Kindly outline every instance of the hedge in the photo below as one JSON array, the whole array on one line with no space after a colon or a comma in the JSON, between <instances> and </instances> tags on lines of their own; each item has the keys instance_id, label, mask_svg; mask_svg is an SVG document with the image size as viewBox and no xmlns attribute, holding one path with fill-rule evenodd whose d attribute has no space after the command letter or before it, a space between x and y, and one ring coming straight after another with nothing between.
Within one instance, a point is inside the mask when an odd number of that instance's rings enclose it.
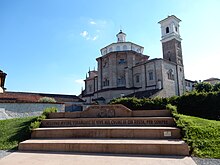
<instances>
[{"instance_id":1,"label":"hedge","mask_svg":"<svg viewBox=\"0 0 220 165\"><path fill-rule=\"evenodd\" d=\"M177 106L178 113L182 114L187 115L205 118L207 119L220 120L220 91L216 92L199 92L201 93L195 92L187 93L181 96L176 96L169 98L156 98L152 99L146 98L142 99L138 99L134 97L132 98L120 98L114 99L109 103L112 104L122 104L131 109L132 110L148 110L153 109L151 110L160 109L165 109L167 104L171 104Z\"/></svg>"}]
</instances>

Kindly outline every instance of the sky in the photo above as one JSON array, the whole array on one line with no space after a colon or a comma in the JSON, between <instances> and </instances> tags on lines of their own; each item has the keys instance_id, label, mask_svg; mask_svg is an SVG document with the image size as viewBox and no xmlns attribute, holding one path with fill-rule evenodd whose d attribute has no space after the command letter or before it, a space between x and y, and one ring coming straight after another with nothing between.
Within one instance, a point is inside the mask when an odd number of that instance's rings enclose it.
<instances>
[{"instance_id":1,"label":"sky","mask_svg":"<svg viewBox=\"0 0 220 165\"><path fill-rule=\"evenodd\" d=\"M0 69L7 73L5 86L8 91L33 92L64 94L70 94L79 95L83 86L83 82L89 69L92 70L97 68L96 58L101 56L100 49L116 41L116 34L122 29L127 35L127 41L131 41L144 47L144 54L150 56L150 59L157 58L162 58L161 34L159 21L173 14L183 21L180 24L180 33L182 40L183 61L185 70L185 78L192 80L203 80L213 77L220 78L220 44L219 40L220 36L220 0L105 0L0 0Z\"/></svg>"}]
</instances>

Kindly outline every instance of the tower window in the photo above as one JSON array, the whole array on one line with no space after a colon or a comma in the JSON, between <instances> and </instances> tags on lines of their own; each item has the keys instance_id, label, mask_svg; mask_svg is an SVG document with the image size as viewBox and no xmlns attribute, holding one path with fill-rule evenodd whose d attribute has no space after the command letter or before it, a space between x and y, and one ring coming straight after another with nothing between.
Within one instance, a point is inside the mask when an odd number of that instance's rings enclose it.
<instances>
[{"instance_id":1,"label":"tower window","mask_svg":"<svg viewBox=\"0 0 220 165\"><path fill-rule=\"evenodd\" d=\"M175 31L178 32L178 29L176 25L175 27Z\"/></svg>"},{"instance_id":2,"label":"tower window","mask_svg":"<svg viewBox=\"0 0 220 165\"><path fill-rule=\"evenodd\" d=\"M166 27L166 33L169 33L169 27Z\"/></svg>"}]
</instances>

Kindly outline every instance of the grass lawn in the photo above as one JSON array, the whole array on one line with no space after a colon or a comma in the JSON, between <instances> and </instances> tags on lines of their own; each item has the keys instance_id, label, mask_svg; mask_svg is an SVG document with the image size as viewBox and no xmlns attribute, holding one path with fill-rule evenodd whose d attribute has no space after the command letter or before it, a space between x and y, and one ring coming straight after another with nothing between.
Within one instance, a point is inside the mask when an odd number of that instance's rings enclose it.
<instances>
[{"instance_id":1,"label":"grass lawn","mask_svg":"<svg viewBox=\"0 0 220 165\"><path fill-rule=\"evenodd\" d=\"M220 158L220 121L210 120L205 119L201 118L183 115L179 114L174 109L173 113L177 126L181 128L182 129L182 133L183 139L187 142L190 147L191 151L191 154L194 156L212 158Z\"/></svg>"},{"instance_id":2,"label":"grass lawn","mask_svg":"<svg viewBox=\"0 0 220 165\"><path fill-rule=\"evenodd\" d=\"M29 129L30 123L34 121L37 118L35 117L28 117L26 118L18 118L14 119L0 120L0 149L2 150L17 149L18 145L18 143L25 140L30 138L31 132Z\"/></svg>"}]
</instances>

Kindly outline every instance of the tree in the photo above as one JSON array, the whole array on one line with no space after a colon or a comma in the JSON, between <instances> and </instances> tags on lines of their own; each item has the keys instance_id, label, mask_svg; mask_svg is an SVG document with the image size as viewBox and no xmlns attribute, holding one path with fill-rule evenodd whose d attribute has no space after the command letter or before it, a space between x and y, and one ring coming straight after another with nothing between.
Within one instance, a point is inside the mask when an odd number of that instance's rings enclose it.
<instances>
[{"instance_id":1,"label":"tree","mask_svg":"<svg viewBox=\"0 0 220 165\"><path fill-rule=\"evenodd\" d=\"M220 83L216 83L213 87L213 91L220 91Z\"/></svg>"},{"instance_id":2,"label":"tree","mask_svg":"<svg viewBox=\"0 0 220 165\"><path fill-rule=\"evenodd\" d=\"M211 83L204 82L200 82L202 83L197 83L195 86L195 90L199 92L211 92L213 89L213 85L209 84Z\"/></svg>"}]
</instances>

